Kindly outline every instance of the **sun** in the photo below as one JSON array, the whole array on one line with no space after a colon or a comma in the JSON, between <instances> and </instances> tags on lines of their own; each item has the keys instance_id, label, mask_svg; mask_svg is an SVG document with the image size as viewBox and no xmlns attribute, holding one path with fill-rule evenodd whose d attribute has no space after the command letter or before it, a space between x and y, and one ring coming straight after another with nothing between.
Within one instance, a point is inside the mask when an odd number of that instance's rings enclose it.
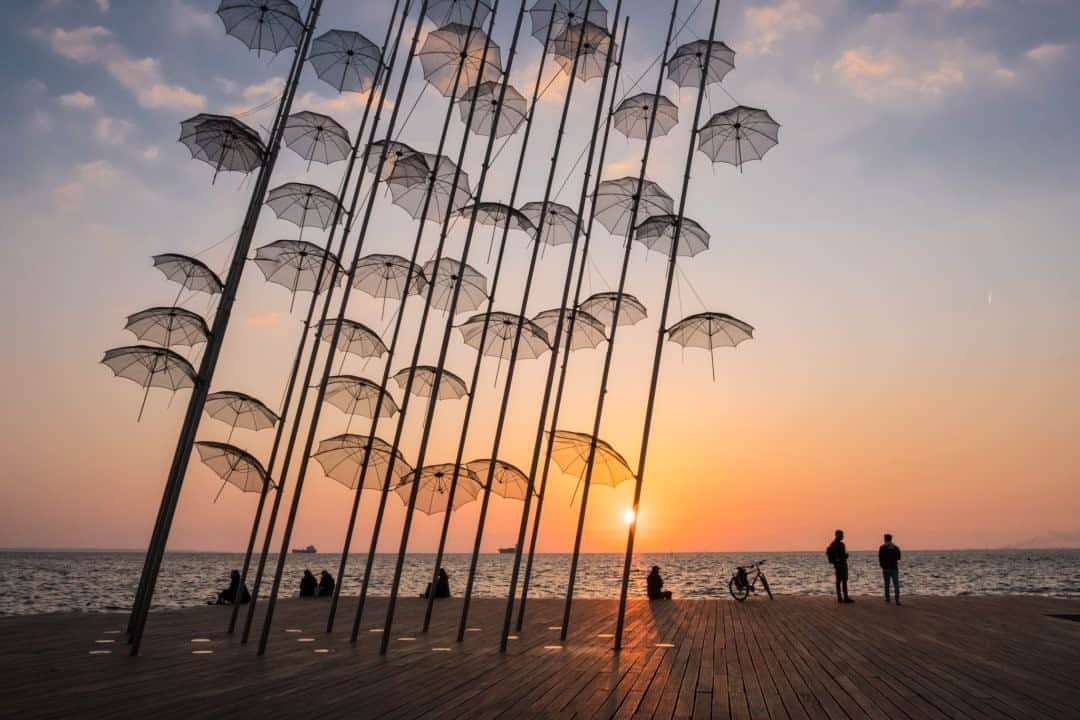
<instances>
[{"instance_id":1,"label":"sun","mask_svg":"<svg viewBox=\"0 0 1080 720\"><path fill-rule=\"evenodd\" d=\"M622 515L623 521L628 525L633 523L635 519L635 514L633 508L627 508L623 510Z\"/></svg>"}]
</instances>

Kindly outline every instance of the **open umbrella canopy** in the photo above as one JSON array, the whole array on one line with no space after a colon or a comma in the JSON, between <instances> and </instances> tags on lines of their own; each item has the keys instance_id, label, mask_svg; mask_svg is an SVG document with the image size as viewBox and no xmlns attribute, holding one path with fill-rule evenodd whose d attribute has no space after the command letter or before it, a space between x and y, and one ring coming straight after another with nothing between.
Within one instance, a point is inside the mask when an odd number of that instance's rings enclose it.
<instances>
[{"instance_id":1,"label":"open umbrella canopy","mask_svg":"<svg viewBox=\"0 0 1080 720\"><path fill-rule=\"evenodd\" d=\"M359 259L355 267L353 283L354 288L376 298L401 300L409 294L420 294L426 286L427 281L421 267L400 256L392 254L370 254Z\"/></svg>"},{"instance_id":2,"label":"open umbrella canopy","mask_svg":"<svg viewBox=\"0 0 1080 720\"><path fill-rule=\"evenodd\" d=\"M247 493L262 492L268 481L266 473L259 461L246 451L227 443L208 441L196 441L195 445L201 461L217 474L225 483L233 485L242 491Z\"/></svg>"},{"instance_id":3,"label":"open umbrella canopy","mask_svg":"<svg viewBox=\"0 0 1080 720\"><path fill-rule=\"evenodd\" d=\"M737 106L726 111L714 114L700 130L698 147L715 163L724 162L740 168L744 162L761 159L768 150L778 144L778 135L780 126L765 110L743 106Z\"/></svg>"},{"instance_id":4,"label":"open umbrella canopy","mask_svg":"<svg viewBox=\"0 0 1080 720\"><path fill-rule=\"evenodd\" d=\"M283 133L283 141L288 148L310 163L313 161L328 165L346 159L351 152L352 148L348 131L332 118L326 115L309 111L301 111L292 114L287 118Z\"/></svg>"},{"instance_id":5,"label":"open umbrella canopy","mask_svg":"<svg viewBox=\"0 0 1080 720\"><path fill-rule=\"evenodd\" d=\"M455 284L460 281L461 287L455 312L460 313L478 309L487 297L487 281L483 274L470 266L453 259L443 257L437 264L432 260L424 264L424 272L432 286L431 305L444 311L449 309Z\"/></svg>"},{"instance_id":6,"label":"open umbrella canopy","mask_svg":"<svg viewBox=\"0 0 1080 720\"><path fill-rule=\"evenodd\" d=\"M182 346L193 347L208 340L210 332L204 320L200 315L180 307L170 306L149 308L128 316L125 329L131 331L140 341L155 343L165 347Z\"/></svg>"},{"instance_id":7,"label":"open umbrella canopy","mask_svg":"<svg viewBox=\"0 0 1080 720\"><path fill-rule=\"evenodd\" d=\"M641 187L636 216L634 212L635 199L639 196L639 186L638 179L633 177L623 177L618 179L603 181L598 186L594 198L594 215L608 231L617 236L625 236L633 225L637 225L653 215L674 214L674 204L670 196L657 184L646 179Z\"/></svg>"},{"instance_id":8,"label":"open umbrella canopy","mask_svg":"<svg viewBox=\"0 0 1080 720\"><path fill-rule=\"evenodd\" d=\"M414 368L404 368L393 375L392 378L400 388L405 389L411 371L413 375L412 394L424 397L431 397L436 377L441 376L438 392L438 399L459 399L468 394L468 387L462 379L446 369L440 370L435 367L426 365L419 365Z\"/></svg>"},{"instance_id":9,"label":"open umbrella canopy","mask_svg":"<svg viewBox=\"0 0 1080 720\"><path fill-rule=\"evenodd\" d=\"M517 500L523 500L527 495L529 488L528 476L514 465L500 460L478 459L466 463L466 467L474 472L482 485L486 484L489 473L492 473L492 481L491 492L506 499Z\"/></svg>"},{"instance_id":10,"label":"open umbrella canopy","mask_svg":"<svg viewBox=\"0 0 1080 720\"><path fill-rule=\"evenodd\" d=\"M460 23L450 23L428 33L418 53L425 79L445 97L454 94L459 98L467 91L483 81L500 79L502 74L500 52L497 45L487 37L483 30ZM455 94L455 80L457 85Z\"/></svg>"},{"instance_id":11,"label":"open umbrella canopy","mask_svg":"<svg viewBox=\"0 0 1080 720\"><path fill-rule=\"evenodd\" d=\"M653 127L653 138L665 135L678 124L678 107L666 97L649 93L640 93L622 100L613 114L613 123L615 128L628 138L645 140L647 136L650 121L655 108L656 115Z\"/></svg>"},{"instance_id":12,"label":"open umbrella canopy","mask_svg":"<svg viewBox=\"0 0 1080 720\"><path fill-rule=\"evenodd\" d=\"M255 431L259 431L273 427L280 418L259 400L247 394L236 391L218 391L208 395L204 407L207 415L234 428L238 427Z\"/></svg>"},{"instance_id":13,"label":"open umbrella canopy","mask_svg":"<svg viewBox=\"0 0 1080 720\"><path fill-rule=\"evenodd\" d=\"M462 122L468 121L474 94L476 99L469 130L481 136L489 136L494 126L496 138L513 134L524 121L528 111L526 99L512 86L507 85L501 111L499 111L499 101L502 85L501 81L486 81L466 91L458 102L458 106ZM494 121L498 114L498 123Z\"/></svg>"},{"instance_id":14,"label":"open umbrella canopy","mask_svg":"<svg viewBox=\"0 0 1080 720\"><path fill-rule=\"evenodd\" d=\"M535 230L530 220L520 211L501 202L489 201L483 201L462 207L458 213L463 217L470 217L475 207L477 214L477 222L484 225L501 228L508 224L510 229L531 233Z\"/></svg>"},{"instance_id":15,"label":"open umbrella canopy","mask_svg":"<svg viewBox=\"0 0 1080 720\"><path fill-rule=\"evenodd\" d=\"M684 318L667 329L667 335L669 340L685 347L695 347L709 350L713 377L715 381L715 357L712 351L721 347L735 347L742 342L753 338L754 327L729 315L715 312L703 312Z\"/></svg>"},{"instance_id":16,"label":"open umbrella canopy","mask_svg":"<svg viewBox=\"0 0 1080 720\"><path fill-rule=\"evenodd\" d=\"M380 357L388 352L388 348L374 331L362 323L345 318L340 320L342 326L338 340L337 349L346 353L355 355L362 358L375 358ZM326 319L320 326L320 338L327 343L332 339L334 328L338 321L334 319Z\"/></svg>"},{"instance_id":17,"label":"open umbrella canopy","mask_svg":"<svg viewBox=\"0 0 1080 720\"><path fill-rule=\"evenodd\" d=\"M172 391L193 387L197 374L189 362L177 353L166 348L143 345L117 347L106 351L101 362L109 367L117 377L125 378L145 388L154 387L164 388Z\"/></svg>"},{"instance_id":18,"label":"open umbrella canopy","mask_svg":"<svg viewBox=\"0 0 1080 720\"><path fill-rule=\"evenodd\" d=\"M549 339L553 339L560 315L564 316L562 333L564 339L570 330L568 316L573 316L573 331L571 339L571 350L592 349L597 347L607 339L606 329L603 323L584 310L580 309L574 311L555 308L540 312L531 320L535 325L544 331Z\"/></svg>"},{"instance_id":19,"label":"open umbrella canopy","mask_svg":"<svg viewBox=\"0 0 1080 720\"><path fill-rule=\"evenodd\" d=\"M314 227L326 230L333 223L338 203L336 196L324 189L308 183L288 182L269 191L266 203L274 212L278 218L292 223L300 227Z\"/></svg>"},{"instance_id":20,"label":"open umbrella canopy","mask_svg":"<svg viewBox=\"0 0 1080 720\"><path fill-rule=\"evenodd\" d=\"M319 78L340 92L370 92L374 85L377 75L382 67L381 53L377 45L357 32L333 29L312 40L308 58L315 70Z\"/></svg>"},{"instance_id":21,"label":"open umbrella canopy","mask_svg":"<svg viewBox=\"0 0 1080 720\"><path fill-rule=\"evenodd\" d=\"M551 52L562 71L568 73L572 70L575 53L578 54L577 78L585 82L602 76L607 62L608 53L617 51L605 26L591 22L577 22L566 25L557 35L553 36L551 43Z\"/></svg>"},{"instance_id":22,"label":"open umbrella canopy","mask_svg":"<svg viewBox=\"0 0 1080 720\"><path fill-rule=\"evenodd\" d=\"M398 162L404 158L417 153L412 147L402 142L395 141L380 140L370 143L365 164L365 171L372 173L377 169L383 146L387 146L387 152L379 179L381 183L389 180Z\"/></svg>"},{"instance_id":23,"label":"open umbrella canopy","mask_svg":"<svg viewBox=\"0 0 1080 720\"><path fill-rule=\"evenodd\" d=\"M619 294L615 292L600 292L592 295L580 303L579 309L584 311L602 323L610 331ZM623 293L620 305L618 325L633 325L647 317L647 309L636 297L628 293Z\"/></svg>"},{"instance_id":24,"label":"open umbrella canopy","mask_svg":"<svg viewBox=\"0 0 1080 720\"><path fill-rule=\"evenodd\" d=\"M182 122L179 140L189 149L192 158L205 162L214 168L214 179L222 171L233 171L249 173L261 166L265 155L265 146L256 131L232 116L201 113Z\"/></svg>"},{"instance_id":25,"label":"open umbrella canopy","mask_svg":"<svg viewBox=\"0 0 1080 720\"><path fill-rule=\"evenodd\" d=\"M607 10L599 0L538 0L529 10L533 38L543 43L551 25L550 38L558 37L572 23L579 23L584 20L601 27L607 27ZM588 16L586 17L586 7L588 7Z\"/></svg>"},{"instance_id":26,"label":"open umbrella canopy","mask_svg":"<svg viewBox=\"0 0 1080 720\"><path fill-rule=\"evenodd\" d=\"M336 256L323 248L307 241L282 239L258 248L254 261L262 272L266 280L290 290L293 295L300 291L311 292L315 291L322 292L330 287L335 268L341 271ZM342 276L339 271L338 280Z\"/></svg>"},{"instance_id":27,"label":"open umbrella canopy","mask_svg":"<svg viewBox=\"0 0 1080 720\"><path fill-rule=\"evenodd\" d=\"M581 480L585 477L590 449L593 438L588 434L562 430L557 430L552 434L551 447L551 457L564 472ZM635 477L627 462L613 447L603 440L596 439L596 451L591 482L614 487Z\"/></svg>"},{"instance_id":28,"label":"open umbrella canopy","mask_svg":"<svg viewBox=\"0 0 1080 720\"><path fill-rule=\"evenodd\" d=\"M711 44L706 40L695 40L679 46L668 60L668 78L681 88L692 87L699 88L706 57L709 61L707 84L719 83L734 67L735 52L723 42L714 40Z\"/></svg>"},{"instance_id":29,"label":"open umbrella canopy","mask_svg":"<svg viewBox=\"0 0 1080 720\"><path fill-rule=\"evenodd\" d=\"M450 487L455 471L457 475L457 485L455 490L453 508L455 510L475 499L481 490L481 484L475 472L466 466L449 463L426 466L411 473L401 481L395 489L403 502L408 503L412 490L413 483L419 483L416 500L415 508L427 515L434 515L445 511Z\"/></svg>"},{"instance_id":30,"label":"open umbrella canopy","mask_svg":"<svg viewBox=\"0 0 1080 720\"><path fill-rule=\"evenodd\" d=\"M541 228L542 242L554 246L572 243L578 224L577 214L568 206L549 201L546 205L542 202L531 202L524 204L521 208L521 213L527 218L534 228Z\"/></svg>"},{"instance_id":31,"label":"open umbrella canopy","mask_svg":"<svg viewBox=\"0 0 1080 720\"><path fill-rule=\"evenodd\" d=\"M670 256L679 220L676 215L657 215L648 219L637 227L633 238L649 248ZM677 256L692 257L709 248L710 235L700 224L689 218L681 219L681 228Z\"/></svg>"},{"instance_id":32,"label":"open umbrella canopy","mask_svg":"<svg viewBox=\"0 0 1080 720\"><path fill-rule=\"evenodd\" d=\"M476 24L482 23L487 17L491 9L491 5L483 0L429 0L426 10L426 16L437 26L443 26L452 23L458 23L466 25L472 20Z\"/></svg>"},{"instance_id":33,"label":"open umbrella canopy","mask_svg":"<svg viewBox=\"0 0 1080 720\"><path fill-rule=\"evenodd\" d=\"M359 481L362 467L369 450L371 455L364 481L364 489L381 490L386 484L390 458L396 457L391 477L391 488L396 486L413 471L400 452L394 453L390 444L377 437L373 438L367 435L345 433L321 441L313 457L323 467L324 474L340 483L349 489L355 490Z\"/></svg>"},{"instance_id":34,"label":"open umbrella canopy","mask_svg":"<svg viewBox=\"0 0 1080 720\"><path fill-rule=\"evenodd\" d=\"M224 287L222 282L216 274L200 260L184 255L172 253L164 253L153 256L153 266L159 269L168 280L178 283L186 290L206 293L211 295L221 293Z\"/></svg>"},{"instance_id":35,"label":"open umbrella canopy","mask_svg":"<svg viewBox=\"0 0 1080 720\"><path fill-rule=\"evenodd\" d=\"M480 351L485 355L509 360L515 336L520 326L521 334L518 350L518 358L533 359L545 353L550 347L547 333L531 321L516 314L496 311L474 315L457 327L467 345ZM483 347L480 346L481 335L484 335ZM485 334L484 324L488 326Z\"/></svg>"},{"instance_id":36,"label":"open umbrella canopy","mask_svg":"<svg viewBox=\"0 0 1080 720\"><path fill-rule=\"evenodd\" d=\"M250 49L265 50L275 53L298 45L304 28L304 23L296 6L289 0L221 0L217 13L224 25L227 33L243 42Z\"/></svg>"},{"instance_id":37,"label":"open umbrella canopy","mask_svg":"<svg viewBox=\"0 0 1080 720\"><path fill-rule=\"evenodd\" d=\"M326 383L324 401L332 405L347 414L371 418L375 416L376 406L379 406L379 417L388 417L398 412L399 408L393 398L377 384L367 379L353 375L343 374L329 377Z\"/></svg>"},{"instance_id":38,"label":"open umbrella canopy","mask_svg":"<svg viewBox=\"0 0 1080 720\"><path fill-rule=\"evenodd\" d=\"M455 211L468 203L471 197L468 175L463 170L459 172L456 165L448 157L418 152L399 159L386 180L394 203L405 210L415 219L424 219L434 222L442 222L451 206Z\"/></svg>"}]
</instances>

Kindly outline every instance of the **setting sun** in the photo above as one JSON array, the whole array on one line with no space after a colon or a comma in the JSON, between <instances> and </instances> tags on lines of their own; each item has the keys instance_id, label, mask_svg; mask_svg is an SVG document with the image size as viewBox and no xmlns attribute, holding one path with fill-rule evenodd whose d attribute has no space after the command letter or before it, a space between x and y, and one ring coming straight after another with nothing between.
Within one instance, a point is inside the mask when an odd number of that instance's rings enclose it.
<instances>
[{"instance_id":1,"label":"setting sun","mask_svg":"<svg viewBox=\"0 0 1080 720\"><path fill-rule=\"evenodd\" d=\"M632 508L627 508L623 510L622 515L623 521L628 525L633 523L635 519L635 514Z\"/></svg>"}]
</instances>

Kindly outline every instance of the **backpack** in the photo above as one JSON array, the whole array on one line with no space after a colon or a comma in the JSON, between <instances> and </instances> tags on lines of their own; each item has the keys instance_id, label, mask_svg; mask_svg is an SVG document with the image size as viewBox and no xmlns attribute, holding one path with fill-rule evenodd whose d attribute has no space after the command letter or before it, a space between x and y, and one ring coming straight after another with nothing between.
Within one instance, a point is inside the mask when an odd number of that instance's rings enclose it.
<instances>
[{"instance_id":1,"label":"backpack","mask_svg":"<svg viewBox=\"0 0 1080 720\"><path fill-rule=\"evenodd\" d=\"M827 559L830 564L835 564L837 561L835 544L831 544L826 548L826 553Z\"/></svg>"}]
</instances>

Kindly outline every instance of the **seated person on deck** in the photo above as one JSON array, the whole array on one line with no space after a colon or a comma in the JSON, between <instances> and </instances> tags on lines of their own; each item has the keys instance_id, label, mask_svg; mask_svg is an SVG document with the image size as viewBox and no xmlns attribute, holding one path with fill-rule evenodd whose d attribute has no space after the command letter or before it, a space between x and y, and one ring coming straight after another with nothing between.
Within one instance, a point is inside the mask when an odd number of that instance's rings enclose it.
<instances>
[{"instance_id":1,"label":"seated person on deck","mask_svg":"<svg viewBox=\"0 0 1080 720\"><path fill-rule=\"evenodd\" d=\"M217 604L223 604L230 605L235 603L244 604L250 602L250 594L245 585L241 585L240 573L236 570L232 570L230 576L230 583L227 588L219 592L217 596Z\"/></svg>"},{"instance_id":2,"label":"seated person on deck","mask_svg":"<svg viewBox=\"0 0 1080 720\"><path fill-rule=\"evenodd\" d=\"M315 577L309 569L305 569L303 576L300 582L300 591L299 593L301 597L314 597L316 592L317 582Z\"/></svg>"},{"instance_id":3,"label":"seated person on deck","mask_svg":"<svg viewBox=\"0 0 1080 720\"><path fill-rule=\"evenodd\" d=\"M448 576L445 570L441 568L437 572L435 591L434 597L437 599L451 598ZM431 583L430 582L421 597L428 598L431 592Z\"/></svg>"},{"instance_id":4,"label":"seated person on deck","mask_svg":"<svg viewBox=\"0 0 1080 720\"><path fill-rule=\"evenodd\" d=\"M333 576L328 571L324 570L321 573L318 589L318 597L327 597L332 596L334 592L335 582Z\"/></svg>"},{"instance_id":5,"label":"seated person on deck","mask_svg":"<svg viewBox=\"0 0 1080 720\"><path fill-rule=\"evenodd\" d=\"M664 583L659 571L659 566L652 566L651 571L647 577L647 595L650 600L661 599L671 599L673 594L669 591L662 590Z\"/></svg>"}]
</instances>

